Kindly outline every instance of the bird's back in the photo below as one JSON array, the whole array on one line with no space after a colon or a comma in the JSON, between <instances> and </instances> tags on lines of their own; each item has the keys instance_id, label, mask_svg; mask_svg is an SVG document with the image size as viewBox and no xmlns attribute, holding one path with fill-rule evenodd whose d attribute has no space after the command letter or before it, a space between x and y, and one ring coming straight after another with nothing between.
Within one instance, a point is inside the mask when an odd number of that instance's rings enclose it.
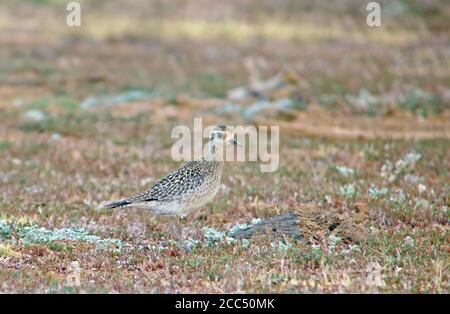
<instances>
[{"instance_id":1,"label":"bird's back","mask_svg":"<svg viewBox=\"0 0 450 314\"><path fill-rule=\"evenodd\" d=\"M216 193L219 185L223 164L223 162L202 160L200 161L191 161L179 168L171 172L157 182L148 190L130 198L109 204L105 207L111 208L129 206L149 209L159 214L184 214L203 205L212 199Z\"/></svg>"}]
</instances>

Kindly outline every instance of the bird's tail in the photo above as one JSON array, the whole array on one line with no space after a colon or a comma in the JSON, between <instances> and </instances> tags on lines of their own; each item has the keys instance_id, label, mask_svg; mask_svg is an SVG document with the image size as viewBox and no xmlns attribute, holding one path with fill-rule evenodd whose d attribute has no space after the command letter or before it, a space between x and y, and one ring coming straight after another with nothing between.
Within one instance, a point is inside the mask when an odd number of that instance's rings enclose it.
<instances>
[{"instance_id":1,"label":"bird's tail","mask_svg":"<svg viewBox=\"0 0 450 314\"><path fill-rule=\"evenodd\" d=\"M131 204L131 201L126 199L125 200L121 200L108 203L107 203L103 205L99 206L99 208L104 209L111 209L116 208L123 207L127 205Z\"/></svg>"}]
</instances>

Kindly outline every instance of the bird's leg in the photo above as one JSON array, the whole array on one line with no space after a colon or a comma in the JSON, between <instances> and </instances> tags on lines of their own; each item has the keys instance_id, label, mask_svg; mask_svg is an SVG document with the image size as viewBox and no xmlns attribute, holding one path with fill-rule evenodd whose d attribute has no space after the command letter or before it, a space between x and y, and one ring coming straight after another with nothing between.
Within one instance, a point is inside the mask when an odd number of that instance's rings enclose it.
<instances>
[{"instance_id":1,"label":"bird's leg","mask_svg":"<svg viewBox=\"0 0 450 314\"><path fill-rule=\"evenodd\" d=\"M180 244L181 243L183 239L183 231L181 223L181 216L178 216L177 219L177 231Z\"/></svg>"},{"instance_id":2,"label":"bird's leg","mask_svg":"<svg viewBox=\"0 0 450 314\"><path fill-rule=\"evenodd\" d=\"M178 240L180 244L183 242L183 224L186 220L186 215L180 215L178 216L177 217L177 222L176 226L177 228Z\"/></svg>"},{"instance_id":3,"label":"bird's leg","mask_svg":"<svg viewBox=\"0 0 450 314\"><path fill-rule=\"evenodd\" d=\"M177 216L176 227L175 225L176 231L174 232L176 232L179 243L181 243L183 240L183 229L182 225L183 219L185 217L181 216Z\"/></svg>"}]
</instances>

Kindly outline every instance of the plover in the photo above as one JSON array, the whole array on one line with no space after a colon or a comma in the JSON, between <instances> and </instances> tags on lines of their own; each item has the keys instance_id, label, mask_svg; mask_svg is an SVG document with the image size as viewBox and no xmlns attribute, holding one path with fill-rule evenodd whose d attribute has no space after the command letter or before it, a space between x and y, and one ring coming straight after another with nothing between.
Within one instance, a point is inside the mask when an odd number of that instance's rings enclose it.
<instances>
[{"instance_id":1,"label":"plover","mask_svg":"<svg viewBox=\"0 0 450 314\"><path fill-rule=\"evenodd\" d=\"M106 204L103 208L132 207L147 209L156 214L163 215L176 215L182 217L203 206L212 200L216 194L220 185L222 170L224 162L223 153L227 145L239 145L235 138L234 133L228 131L225 126L221 125L214 128L211 132L206 148L205 153L201 160L190 161L181 167L171 172L157 182L148 190L132 197Z\"/></svg>"}]
</instances>

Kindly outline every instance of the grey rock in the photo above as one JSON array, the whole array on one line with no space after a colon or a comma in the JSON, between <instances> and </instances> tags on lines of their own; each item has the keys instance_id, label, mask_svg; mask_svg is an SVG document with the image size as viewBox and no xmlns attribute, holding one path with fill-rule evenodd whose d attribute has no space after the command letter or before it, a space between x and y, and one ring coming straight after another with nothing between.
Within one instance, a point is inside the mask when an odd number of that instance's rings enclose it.
<instances>
[{"instance_id":1,"label":"grey rock","mask_svg":"<svg viewBox=\"0 0 450 314\"><path fill-rule=\"evenodd\" d=\"M275 237L284 239L286 237L291 238L295 240L304 241L301 235L300 231L299 222L299 218L297 214L293 213L285 213L265 219L245 229L238 230L230 236L236 239L248 239L256 235L262 235L260 234L276 236Z\"/></svg>"},{"instance_id":2,"label":"grey rock","mask_svg":"<svg viewBox=\"0 0 450 314\"><path fill-rule=\"evenodd\" d=\"M85 99L80 105L82 109L88 109L100 107L104 107L116 105L123 103L142 100L151 98L154 96L153 93L148 92L139 90L131 90L115 95L101 96L95 97L97 96L91 96Z\"/></svg>"},{"instance_id":3,"label":"grey rock","mask_svg":"<svg viewBox=\"0 0 450 314\"><path fill-rule=\"evenodd\" d=\"M29 123L39 123L45 121L47 118L46 114L41 111L37 110L30 110L25 112L24 112L21 117L24 122Z\"/></svg>"}]
</instances>

